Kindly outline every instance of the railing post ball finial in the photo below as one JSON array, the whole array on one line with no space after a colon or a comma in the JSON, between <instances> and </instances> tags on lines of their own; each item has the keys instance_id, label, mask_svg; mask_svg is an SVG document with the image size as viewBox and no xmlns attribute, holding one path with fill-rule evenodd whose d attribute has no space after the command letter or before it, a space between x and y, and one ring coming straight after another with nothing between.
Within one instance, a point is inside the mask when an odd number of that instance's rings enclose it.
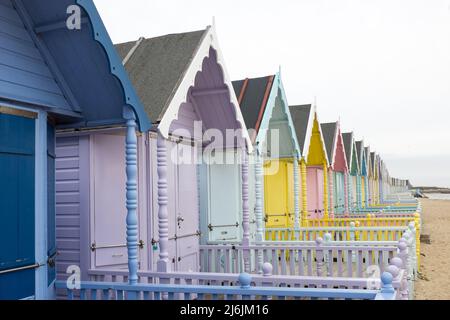
<instances>
[{"instance_id":1,"label":"railing post ball finial","mask_svg":"<svg viewBox=\"0 0 450 320\"><path fill-rule=\"evenodd\" d=\"M351 221L353 222L350 222L350 227L353 228L355 227L355 222Z\"/></svg>"},{"instance_id":2,"label":"railing post ball finial","mask_svg":"<svg viewBox=\"0 0 450 320\"><path fill-rule=\"evenodd\" d=\"M391 263L386 269L386 272L390 273L392 275L393 279L396 279L398 276L400 272L400 270L396 265L392 264L392 260Z\"/></svg>"},{"instance_id":3,"label":"railing post ball finial","mask_svg":"<svg viewBox=\"0 0 450 320\"><path fill-rule=\"evenodd\" d=\"M412 221L408 224L408 228L412 231L414 231L415 227L415 223Z\"/></svg>"},{"instance_id":4,"label":"railing post ball finial","mask_svg":"<svg viewBox=\"0 0 450 320\"><path fill-rule=\"evenodd\" d=\"M327 243L331 242L332 236L330 233L325 233L324 238L325 243Z\"/></svg>"},{"instance_id":5,"label":"railing post ball finial","mask_svg":"<svg viewBox=\"0 0 450 320\"><path fill-rule=\"evenodd\" d=\"M273 271L273 267L271 263L267 262L265 262L262 267L263 275L264 276L271 276Z\"/></svg>"},{"instance_id":6,"label":"railing post ball finial","mask_svg":"<svg viewBox=\"0 0 450 320\"><path fill-rule=\"evenodd\" d=\"M356 221L355 224L356 227L359 227L360 226L360 222L358 221Z\"/></svg>"},{"instance_id":7,"label":"railing post ball finial","mask_svg":"<svg viewBox=\"0 0 450 320\"><path fill-rule=\"evenodd\" d=\"M315 241L318 246L322 245L323 243L323 239L321 237L317 237Z\"/></svg>"},{"instance_id":8,"label":"railing post ball finial","mask_svg":"<svg viewBox=\"0 0 450 320\"><path fill-rule=\"evenodd\" d=\"M401 238L399 242L398 247L401 252L407 249L407 244L405 239L403 238Z\"/></svg>"},{"instance_id":9,"label":"railing post ball finial","mask_svg":"<svg viewBox=\"0 0 450 320\"><path fill-rule=\"evenodd\" d=\"M241 273L238 278L238 280L242 289L248 289L252 286L250 286L252 278L250 274L246 273Z\"/></svg>"},{"instance_id":10,"label":"railing post ball finial","mask_svg":"<svg viewBox=\"0 0 450 320\"><path fill-rule=\"evenodd\" d=\"M395 257L391 259L391 264L395 266L399 269L402 269L403 267L403 263L402 259L398 257Z\"/></svg>"},{"instance_id":11,"label":"railing post ball finial","mask_svg":"<svg viewBox=\"0 0 450 320\"><path fill-rule=\"evenodd\" d=\"M391 273L385 271L381 276L382 287L381 290L382 293L393 293L394 291L394 289L392 285L393 277Z\"/></svg>"}]
</instances>

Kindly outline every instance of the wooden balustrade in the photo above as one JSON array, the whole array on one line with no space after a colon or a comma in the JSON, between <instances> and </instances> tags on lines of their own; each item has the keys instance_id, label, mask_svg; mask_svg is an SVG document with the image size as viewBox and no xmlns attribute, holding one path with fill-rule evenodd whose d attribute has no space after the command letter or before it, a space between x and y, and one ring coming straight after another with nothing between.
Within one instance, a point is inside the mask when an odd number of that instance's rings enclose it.
<instances>
[{"instance_id":1,"label":"wooden balustrade","mask_svg":"<svg viewBox=\"0 0 450 320\"><path fill-rule=\"evenodd\" d=\"M317 287L273 286L252 286L255 277L248 274L233 275L233 283L240 285L204 285L192 284L188 285L170 284L137 283L132 285L121 282L109 282L95 281L81 282L69 287L65 281L56 281L56 288L67 292L68 299L92 300L126 300L130 299L147 300L190 300L194 298L198 300L258 300L275 299L279 300L292 299L357 299L380 300L394 300L401 297L399 289L394 287L401 288L401 284L398 280L403 277L402 270L393 265L389 272L382 273L381 279L373 279L380 288L374 289L367 289L370 284L363 279L358 281L365 282L365 288L355 289L351 279L346 282L348 288L342 289L334 283L334 287ZM261 276L266 283L272 276L265 268L266 274Z\"/></svg>"}]
</instances>

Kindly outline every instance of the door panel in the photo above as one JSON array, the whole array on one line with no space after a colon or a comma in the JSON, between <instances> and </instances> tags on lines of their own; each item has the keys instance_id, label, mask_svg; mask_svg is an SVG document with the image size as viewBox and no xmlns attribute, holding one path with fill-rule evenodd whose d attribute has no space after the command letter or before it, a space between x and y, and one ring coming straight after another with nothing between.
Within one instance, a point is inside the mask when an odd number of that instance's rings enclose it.
<instances>
[{"instance_id":1,"label":"door panel","mask_svg":"<svg viewBox=\"0 0 450 320\"><path fill-rule=\"evenodd\" d=\"M288 193L287 172L287 166L285 161L272 160L266 162L264 165L264 191L265 213L268 218L273 217L277 217L279 221L283 221L284 227L288 226L287 225L288 214L287 200L289 196ZM276 226L271 225L268 220L265 226L268 228ZM270 221L274 221L271 218Z\"/></svg>"},{"instance_id":2,"label":"door panel","mask_svg":"<svg viewBox=\"0 0 450 320\"><path fill-rule=\"evenodd\" d=\"M236 240L240 239L242 219L241 200L241 187L240 166L237 164L209 164L209 170L209 223L211 228L208 228L209 232L209 240L213 241L220 240ZM220 153L224 156L225 152ZM228 151L233 153L235 151Z\"/></svg>"},{"instance_id":3,"label":"door panel","mask_svg":"<svg viewBox=\"0 0 450 320\"><path fill-rule=\"evenodd\" d=\"M0 271L11 269L35 264L35 186L35 120L1 113L0 114L0 235ZM19 299L33 296L35 289L35 273L34 269L8 273L0 275L0 299Z\"/></svg>"},{"instance_id":4,"label":"door panel","mask_svg":"<svg viewBox=\"0 0 450 320\"><path fill-rule=\"evenodd\" d=\"M198 257L200 236L198 235L199 227L198 189L197 184L196 150L193 146L179 143L178 146L178 159L185 159L184 163L177 164L177 186L178 190L177 195L177 214L174 223L176 227L177 243L177 271L198 271L199 262Z\"/></svg>"},{"instance_id":5,"label":"door panel","mask_svg":"<svg viewBox=\"0 0 450 320\"><path fill-rule=\"evenodd\" d=\"M97 134L93 138L93 169L92 176L94 180L93 185L93 213L94 217L93 226L93 233L91 241L95 246L93 267L118 266L126 267L127 261L126 234L126 198L125 190L126 176L124 154L125 137L118 135ZM108 248L111 246L116 246L113 248Z\"/></svg>"},{"instance_id":6,"label":"door panel","mask_svg":"<svg viewBox=\"0 0 450 320\"><path fill-rule=\"evenodd\" d=\"M308 166L307 171L307 198L308 212L311 217L315 218L317 214L317 210L319 209L318 204L318 196L317 189L318 191L317 180L317 172L316 168L309 168Z\"/></svg>"},{"instance_id":7,"label":"door panel","mask_svg":"<svg viewBox=\"0 0 450 320\"><path fill-rule=\"evenodd\" d=\"M320 218L324 216L324 171L321 169L317 168L316 170L317 184L317 192L318 196L317 201L317 207L320 211L319 216Z\"/></svg>"}]
</instances>

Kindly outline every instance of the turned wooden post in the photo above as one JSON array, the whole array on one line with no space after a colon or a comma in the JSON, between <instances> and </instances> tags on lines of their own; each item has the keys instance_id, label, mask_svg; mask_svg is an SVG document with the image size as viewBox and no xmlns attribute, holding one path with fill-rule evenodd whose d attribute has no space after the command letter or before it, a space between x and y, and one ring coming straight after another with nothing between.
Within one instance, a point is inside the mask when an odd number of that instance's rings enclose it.
<instances>
[{"instance_id":1,"label":"turned wooden post","mask_svg":"<svg viewBox=\"0 0 450 320\"><path fill-rule=\"evenodd\" d=\"M271 263L267 262L266 261L263 265L262 269L263 275L264 278L268 278L268 279L267 283L266 281L263 281L261 285L266 287L270 287L273 286L273 283L269 278L272 277L273 267ZM267 300L272 300L272 297L267 297Z\"/></svg>"},{"instance_id":2,"label":"turned wooden post","mask_svg":"<svg viewBox=\"0 0 450 320\"><path fill-rule=\"evenodd\" d=\"M333 172L330 167L328 172L329 178L328 176L329 184L329 215L332 220L334 217L335 209L336 206L335 201L337 204L337 199L334 199L334 179Z\"/></svg>"},{"instance_id":3,"label":"turned wooden post","mask_svg":"<svg viewBox=\"0 0 450 320\"><path fill-rule=\"evenodd\" d=\"M400 274L400 270L396 265L392 263L392 260L396 258L394 258L391 260L391 264L386 268L386 272L390 273L392 277L392 281L398 281L402 282L402 280ZM395 293L395 290L392 286L392 290L393 288ZM401 265L401 261L400 259L400 263Z\"/></svg>"},{"instance_id":4,"label":"turned wooden post","mask_svg":"<svg viewBox=\"0 0 450 320\"><path fill-rule=\"evenodd\" d=\"M349 195L350 189L349 184L348 173L346 172L344 172L344 214L346 217L349 216L349 211L350 205L349 206L350 193Z\"/></svg>"},{"instance_id":5,"label":"turned wooden post","mask_svg":"<svg viewBox=\"0 0 450 320\"><path fill-rule=\"evenodd\" d=\"M356 185L357 190L357 194L356 205L357 209L361 209L362 206L361 205L362 190L361 189L361 176L357 176L356 181L357 187Z\"/></svg>"},{"instance_id":6,"label":"turned wooden post","mask_svg":"<svg viewBox=\"0 0 450 320\"><path fill-rule=\"evenodd\" d=\"M403 260L398 256L393 258L392 257L391 264L396 266L399 270L403 270L403 275L400 280L399 278L401 284L400 287L400 299L403 300L409 300L409 294L407 276L407 271L404 264Z\"/></svg>"},{"instance_id":7,"label":"turned wooden post","mask_svg":"<svg viewBox=\"0 0 450 320\"><path fill-rule=\"evenodd\" d=\"M324 188L323 202L324 200L323 206L324 204L324 215L325 225L328 226L329 215L329 211L328 190L328 174L327 165L325 161L323 164L323 170Z\"/></svg>"},{"instance_id":8,"label":"turned wooden post","mask_svg":"<svg viewBox=\"0 0 450 320\"><path fill-rule=\"evenodd\" d=\"M168 207L168 182L167 178L168 170L166 141L160 132L158 132L157 143L157 161L158 183L158 223L159 245L159 259L157 263L157 272L170 272L171 266L169 262L168 243L169 230Z\"/></svg>"},{"instance_id":9,"label":"turned wooden post","mask_svg":"<svg viewBox=\"0 0 450 320\"><path fill-rule=\"evenodd\" d=\"M300 219L299 192L299 169L298 164L299 166L297 154L294 157L293 167L294 169L294 207L295 219L294 223L295 233L295 239L299 241L299 235L298 231L297 231L300 226Z\"/></svg>"},{"instance_id":10,"label":"turned wooden post","mask_svg":"<svg viewBox=\"0 0 450 320\"><path fill-rule=\"evenodd\" d=\"M420 245L420 236L421 232L420 219L420 215L417 211L414 215L414 219L415 235L416 252L417 260L417 270L420 271L420 250L421 252Z\"/></svg>"},{"instance_id":11,"label":"turned wooden post","mask_svg":"<svg viewBox=\"0 0 450 320\"><path fill-rule=\"evenodd\" d=\"M126 206L127 210L126 223L126 233L128 261L128 280L130 285L135 285L138 281L137 271L138 267L138 219L136 211L138 203L137 180L137 174L138 170L137 165L137 151L136 118L134 112L129 106L125 106L123 110L123 116L126 121L126 194ZM135 298L132 294L128 296L131 299Z\"/></svg>"},{"instance_id":12,"label":"turned wooden post","mask_svg":"<svg viewBox=\"0 0 450 320\"><path fill-rule=\"evenodd\" d=\"M246 273L250 273L251 269L250 260L250 252L249 248L250 242L250 229L249 202L249 185L248 183L249 179L248 175L249 171L248 167L248 157L247 150L243 150L242 155L242 167L241 171L242 179L242 199L243 219L242 223L243 227L243 237L242 241L244 260L244 270Z\"/></svg>"},{"instance_id":13,"label":"turned wooden post","mask_svg":"<svg viewBox=\"0 0 450 320\"><path fill-rule=\"evenodd\" d=\"M301 169L302 189L302 216L301 223L302 227L307 227L308 225L308 216L307 195L307 171L306 164L304 159L302 159L301 162Z\"/></svg>"},{"instance_id":14,"label":"turned wooden post","mask_svg":"<svg viewBox=\"0 0 450 320\"><path fill-rule=\"evenodd\" d=\"M256 199L255 208L256 222L257 226L256 241L260 242L265 240L264 233L263 205L263 166L262 157L259 151L256 149L255 156L256 154L255 169L255 195ZM259 250L258 255L258 271L261 272L263 265L263 254L261 250Z\"/></svg>"}]
</instances>

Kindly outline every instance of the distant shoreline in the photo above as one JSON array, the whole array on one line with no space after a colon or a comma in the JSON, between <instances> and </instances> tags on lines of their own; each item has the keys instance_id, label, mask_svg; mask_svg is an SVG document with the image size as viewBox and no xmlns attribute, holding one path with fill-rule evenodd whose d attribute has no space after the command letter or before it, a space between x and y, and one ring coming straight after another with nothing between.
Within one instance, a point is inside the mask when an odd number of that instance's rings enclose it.
<instances>
[{"instance_id":1,"label":"distant shoreline","mask_svg":"<svg viewBox=\"0 0 450 320\"><path fill-rule=\"evenodd\" d=\"M415 189L419 189L423 194L431 193L440 194L450 194L450 190L449 188L433 187L414 187L413 190Z\"/></svg>"}]
</instances>

